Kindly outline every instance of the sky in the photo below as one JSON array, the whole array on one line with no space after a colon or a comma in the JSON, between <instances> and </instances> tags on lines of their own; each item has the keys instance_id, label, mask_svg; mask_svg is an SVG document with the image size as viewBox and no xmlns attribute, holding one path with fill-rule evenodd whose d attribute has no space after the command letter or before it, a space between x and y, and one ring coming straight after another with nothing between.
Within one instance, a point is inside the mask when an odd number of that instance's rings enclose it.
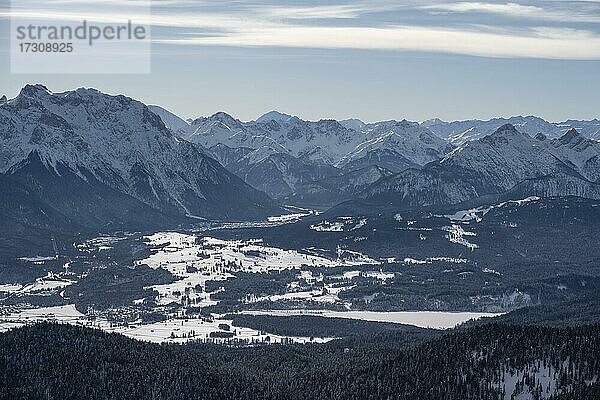
<instances>
[{"instance_id":1,"label":"sky","mask_svg":"<svg viewBox=\"0 0 600 400\"><path fill-rule=\"evenodd\" d=\"M242 120L251 120L270 110L277 110L313 120L324 118L359 118L365 121L401 119L420 121L434 117L449 120L522 115L536 115L551 121L600 118L600 1L407 1L375 0L353 1L274 1L153 0L150 21L142 13L133 17L152 25L151 73L145 74L12 74L10 68L10 9L8 0L0 0L0 96L15 97L26 83L41 83L56 92L82 87L93 87L107 93L124 94L150 104L158 104L185 118L225 111ZM107 6L101 11L106 19L118 18L124 3L133 10L145 4L143 0L96 0ZM81 0L44 0L46 18L82 18L74 12L68 16L55 10ZM20 0L13 0L13 8L18 5Z\"/></svg>"}]
</instances>

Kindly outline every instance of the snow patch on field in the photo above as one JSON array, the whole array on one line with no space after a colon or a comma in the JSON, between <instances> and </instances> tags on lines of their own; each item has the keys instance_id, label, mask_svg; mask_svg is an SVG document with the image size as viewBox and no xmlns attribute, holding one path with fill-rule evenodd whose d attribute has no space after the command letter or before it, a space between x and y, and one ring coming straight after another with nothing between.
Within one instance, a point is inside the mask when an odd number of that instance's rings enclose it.
<instances>
[{"instance_id":1,"label":"snow patch on field","mask_svg":"<svg viewBox=\"0 0 600 400\"><path fill-rule=\"evenodd\" d=\"M476 236L476 233L472 232L466 231L459 225L454 224L449 227L442 227L442 230L448 232L446 237L450 242L462 245L472 250L477 249L479 246L476 244L471 243L465 239L465 236Z\"/></svg>"},{"instance_id":2,"label":"snow patch on field","mask_svg":"<svg viewBox=\"0 0 600 400\"><path fill-rule=\"evenodd\" d=\"M61 306L22 309L14 311L4 309L0 310L0 332L10 329L38 322L47 321L53 321L72 324L85 322L85 316L76 310L74 304Z\"/></svg>"},{"instance_id":3,"label":"snow patch on field","mask_svg":"<svg viewBox=\"0 0 600 400\"><path fill-rule=\"evenodd\" d=\"M344 230L344 223L342 222L337 222L331 223L328 221L323 221L319 224L314 224L310 226L311 229L318 232L343 232Z\"/></svg>"},{"instance_id":4,"label":"snow patch on field","mask_svg":"<svg viewBox=\"0 0 600 400\"><path fill-rule=\"evenodd\" d=\"M55 256L41 256L37 255L39 256L29 257L24 257L18 258L18 260L27 262L38 263L43 263L47 261L51 261L57 259L57 257Z\"/></svg>"},{"instance_id":5,"label":"snow patch on field","mask_svg":"<svg viewBox=\"0 0 600 400\"><path fill-rule=\"evenodd\" d=\"M511 204L520 206L524 204L540 200L540 197L532 196L527 198L519 200L513 200L486 207L481 207L473 208L466 210L460 210L453 214L440 216L449 219L453 221L462 222L468 222L474 220L477 222L481 222L482 218L491 210L496 208L500 208Z\"/></svg>"},{"instance_id":6,"label":"snow patch on field","mask_svg":"<svg viewBox=\"0 0 600 400\"><path fill-rule=\"evenodd\" d=\"M89 253L93 251L104 251L112 249L115 244L128 238L128 234L124 236L102 236L91 239L79 244L74 244L75 247L80 251Z\"/></svg>"},{"instance_id":7,"label":"snow patch on field","mask_svg":"<svg viewBox=\"0 0 600 400\"><path fill-rule=\"evenodd\" d=\"M408 257L403 260L403 264L412 264L417 265L430 264L434 262L443 262L459 264L466 263L469 261L463 258L443 257L429 257L423 260L416 259Z\"/></svg>"},{"instance_id":8,"label":"snow patch on field","mask_svg":"<svg viewBox=\"0 0 600 400\"><path fill-rule=\"evenodd\" d=\"M288 214L277 216L272 216L267 218L268 222L275 223L288 223L295 222L299 220L304 217L311 215L313 213L307 212L309 213L296 213Z\"/></svg>"},{"instance_id":9,"label":"snow patch on field","mask_svg":"<svg viewBox=\"0 0 600 400\"><path fill-rule=\"evenodd\" d=\"M362 228L367 225L368 219L366 218L357 218L345 216L340 216L342 217L337 217L337 220L333 221L324 220L317 224L312 224L309 229L319 232L343 232L345 231L349 232L357 230Z\"/></svg>"},{"instance_id":10,"label":"snow patch on field","mask_svg":"<svg viewBox=\"0 0 600 400\"><path fill-rule=\"evenodd\" d=\"M358 277L367 278L378 279L376 280L386 281L394 278L395 274L391 272L375 271L347 271L340 275L334 275L329 277L330 279L339 280L351 280Z\"/></svg>"},{"instance_id":11,"label":"snow patch on field","mask_svg":"<svg viewBox=\"0 0 600 400\"><path fill-rule=\"evenodd\" d=\"M55 290L61 288L68 286L76 282L76 281L71 280L58 277L51 273L44 277L37 278L34 283L27 285L23 286L17 293L34 293L38 292Z\"/></svg>"},{"instance_id":12,"label":"snow patch on field","mask_svg":"<svg viewBox=\"0 0 600 400\"><path fill-rule=\"evenodd\" d=\"M499 272L492 269L487 268L483 268L482 271L484 273L494 274L500 276L502 276L502 273Z\"/></svg>"},{"instance_id":13,"label":"snow patch on field","mask_svg":"<svg viewBox=\"0 0 600 400\"><path fill-rule=\"evenodd\" d=\"M356 225L354 227L350 228L350 231L353 231L361 228L367 225L367 219L365 218L362 219L360 219Z\"/></svg>"},{"instance_id":14,"label":"snow patch on field","mask_svg":"<svg viewBox=\"0 0 600 400\"><path fill-rule=\"evenodd\" d=\"M245 302L247 304L255 303L263 301L270 301L272 302L294 300L307 300L319 303L335 304L340 302L339 294L343 291L349 290L355 287L355 285L350 286L338 287L331 285L326 285L325 289L317 289L305 291L289 292L284 294L258 297L253 295L248 296Z\"/></svg>"},{"instance_id":15,"label":"snow patch on field","mask_svg":"<svg viewBox=\"0 0 600 400\"><path fill-rule=\"evenodd\" d=\"M186 318L177 318L161 322L125 327L120 327L101 326L101 329L111 332L116 332L137 340L159 343L185 343L193 340L223 343L230 339L226 338L212 337L215 333L231 333L233 340L246 342L250 344L291 342L296 343L323 343L334 339L332 338L320 338L288 337L267 333L244 327L233 327L232 320L220 319Z\"/></svg>"},{"instance_id":16,"label":"snow patch on field","mask_svg":"<svg viewBox=\"0 0 600 400\"><path fill-rule=\"evenodd\" d=\"M0 292L18 296L21 295L29 295L33 294L38 295L43 295L68 286L76 282L73 280L61 277L60 274L55 274L49 271L46 276L36 278L34 282L26 284L8 284L0 285Z\"/></svg>"},{"instance_id":17,"label":"snow patch on field","mask_svg":"<svg viewBox=\"0 0 600 400\"><path fill-rule=\"evenodd\" d=\"M17 283L15 284L1 284L0 287L0 292L6 293L10 293L19 291L23 286L23 285Z\"/></svg>"},{"instance_id":18,"label":"snow patch on field","mask_svg":"<svg viewBox=\"0 0 600 400\"><path fill-rule=\"evenodd\" d=\"M250 343L280 343L284 342L305 343L311 342L322 343L335 339L328 338L286 337L267 333L248 328L241 328L232 326L232 321L224 319L184 318L172 318L165 321L148 324L132 323L125 326L115 325L104 319L100 318L90 320L84 315L77 311L74 304L60 306L23 309L12 312L3 311L0 315L0 332L43 321L52 321L74 325L85 326L122 334L128 337L139 340L158 343L168 342L175 343L183 343L194 340L222 343L230 339L211 336L216 333L231 333L231 339Z\"/></svg>"}]
</instances>

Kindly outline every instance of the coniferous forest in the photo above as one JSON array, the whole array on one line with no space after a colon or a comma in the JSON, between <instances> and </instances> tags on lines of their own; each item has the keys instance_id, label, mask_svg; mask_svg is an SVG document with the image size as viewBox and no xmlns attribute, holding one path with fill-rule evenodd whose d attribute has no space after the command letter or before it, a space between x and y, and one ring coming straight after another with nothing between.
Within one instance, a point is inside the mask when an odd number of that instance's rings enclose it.
<instances>
[{"instance_id":1,"label":"coniferous forest","mask_svg":"<svg viewBox=\"0 0 600 400\"><path fill-rule=\"evenodd\" d=\"M492 323L454 331L437 337L400 344L395 340L385 339L335 341L325 345L273 345L253 347L229 347L192 343L186 345L152 344L129 339L124 336L81 327L49 323L41 323L0 334L0 398L7 399L309 399L492 399L519 398L505 394L525 393L532 399L597 399L600 395L600 325L562 328L512 325Z\"/></svg>"}]
</instances>

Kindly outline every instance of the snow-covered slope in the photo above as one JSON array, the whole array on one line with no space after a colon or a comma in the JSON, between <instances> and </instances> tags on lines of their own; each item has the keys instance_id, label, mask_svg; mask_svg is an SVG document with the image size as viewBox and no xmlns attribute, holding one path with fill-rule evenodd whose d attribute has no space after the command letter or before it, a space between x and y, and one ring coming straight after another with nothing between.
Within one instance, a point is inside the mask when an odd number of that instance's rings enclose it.
<instances>
[{"instance_id":1,"label":"snow-covered slope","mask_svg":"<svg viewBox=\"0 0 600 400\"><path fill-rule=\"evenodd\" d=\"M124 96L110 96L91 89L79 89L62 93L52 93L42 85L26 85L17 97L0 106L0 172L7 177L30 176L30 180L13 178L12 185L46 185L48 180L39 178L41 166L58 181L64 176L80 182L79 191L101 186L103 190L170 215L216 218L248 218L265 216L276 207L267 196L252 189L195 146L179 138L166 128L161 119L143 104ZM60 208L72 194L67 191L55 197L55 204L46 204L48 208L57 207L56 212L76 214L79 206L88 209L99 205L89 204L73 204L71 209ZM43 195L37 200L45 202Z\"/></svg>"},{"instance_id":2,"label":"snow-covered slope","mask_svg":"<svg viewBox=\"0 0 600 400\"><path fill-rule=\"evenodd\" d=\"M276 111L271 111L266 113L257 119L256 122L261 123L267 123L273 121L277 122L281 124L290 122L294 120L299 120L299 118L294 116Z\"/></svg>"},{"instance_id":3,"label":"snow-covered slope","mask_svg":"<svg viewBox=\"0 0 600 400\"><path fill-rule=\"evenodd\" d=\"M572 128L577 130L581 134L585 137L597 140L600 140L600 120L596 119L590 120L589 121L583 120L574 120L570 119L557 124L563 131L567 131Z\"/></svg>"},{"instance_id":4,"label":"snow-covered slope","mask_svg":"<svg viewBox=\"0 0 600 400\"><path fill-rule=\"evenodd\" d=\"M340 121L341 124L345 127L349 129L352 129L356 131L360 131L364 129L367 124L361 120L354 118L350 118L352 119L348 119Z\"/></svg>"},{"instance_id":5,"label":"snow-covered slope","mask_svg":"<svg viewBox=\"0 0 600 400\"><path fill-rule=\"evenodd\" d=\"M524 133L518 131L514 126L508 124L501 127L494 133L476 141L466 143L455 150L436 164L429 166L430 169L440 168L461 176L470 181L473 186L482 192L489 191L501 191L509 189L522 180L534 177L546 175L567 170L566 166L552 155L544 144Z\"/></svg>"},{"instance_id":6,"label":"snow-covered slope","mask_svg":"<svg viewBox=\"0 0 600 400\"><path fill-rule=\"evenodd\" d=\"M503 125L508 124L515 126L518 130L531 136L541 133L550 138L558 138L572 128L576 129L587 138L600 138L600 121L596 120L588 121L584 121L570 120L557 123L549 122L541 118L533 116L515 116L508 118L495 118L487 121L477 120L470 120L446 122L439 119L433 119L425 121L420 125L428 128L440 137L449 140L452 144L459 145L463 143L481 138L496 130Z\"/></svg>"},{"instance_id":7,"label":"snow-covered slope","mask_svg":"<svg viewBox=\"0 0 600 400\"><path fill-rule=\"evenodd\" d=\"M155 105L148 105L149 110L159 116L167 128L171 129L174 133L181 137L183 137L187 135L190 129L190 125L189 123L173 113L159 106Z\"/></svg>"},{"instance_id":8,"label":"snow-covered slope","mask_svg":"<svg viewBox=\"0 0 600 400\"><path fill-rule=\"evenodd\" d=\"M560 138L549 141L544 140L548 146L550 152L577 171L587 179L597 183L600 178L600 142L585 137L576 130L572 128Z\"/></svg>"},{"instance_id":9,"label":"snow-covered slope","mask_svg":"<svg viewBox=\"0 0 600 400\"><path fill-rule=\"evenodd\" d=\"M391 121L369 124L356 120L349 120L342 123L334 120L306 121L290 115L273 111L263 115L255 121L243 122L223 112L194 120L191 124L191 133L185 137L192 142L210 150L213 155L230 170L250 184L276 198L290 197L296 199L317 198L311 194L315 191L327 191L328 205L333 194L337 190L345 196L351 193L342 187L321 189L317 182L356 171L373 171L373 166L398 173L408 168L418 168L443 156L453 148L448 143L417 123L405 121ZM333 178L330 183L343 183Z\"/></svg>"},{"instance_id":10,"label":"snow-covered slope","mask_svg":"<svg viewBox=\"0 0 600 400\"><path fill-rule=\"evenodd\" d=\"M341 177L358 170L360 176L376 167L399 175L384 174L363 187L365 197L399 197L409 204L455 203L486 195L503 193L528 180L558 174L564 174L595 183L600 177L599 143L571 129L576 123L592 137L600 126L598 120L552 123L533 116L447 122L437 119L417 123L404 120L366 123L354 118L342 121L326 120L312 122L272 110L254 121L242 122L225 113L219 113L193 121L187 139L213 150L216 158L252 185L276 197L314 201L318 198L331 200L337 190L345 199L349 192L343 186ZM330 171L320 167L324 164L336 167ZM594 194L594 188L581 191Z\"/></svg>"},{"instance_id":11,"label":"snow-covered slope","mask_svg":"<svg viewBox=\"0 0 600 400\"><path fill-rule=\"evenodd\" d=\"M412 166L422 166L441 157L453 149L448 143L417 123L404 120L402 121L388 121L364 125L360 131L365 139L357 145L352 151L340 158L336 165L342 167L349 165L364 167L371 165L377 165L398 172Z\"/></svg>"},{"instance_id":12,"label":"snow-covered slope","mask_svg":"<svg viewBox=\"0 0 600 400\"><path fill-rule=\"evenodd\" d=\"M526 194L528 186L533 192L556 196L565 195L582 195L596 198L596 184L589 181L598 171L594 143L582 138L575 132L571 132L554 141L533 138L526 134L520 132L513 126L508 124L501 127L494 133L477 140L464 143L440 160L428 164L420 170L411 169L380 181L362 193L360 197L381 201L391 201L411 206L460 203L488 195L499 195L507 192L521 184L520 195ZM542 189L545 184L548 190Z\"/></svg>"},{"instance_id":13,"label":"snow-covered slope","mask_svg":"<svg viewBox=\"0 0 600 400\"><path fill-rule=\"evenodd\" d=\"M543 133L549 137L555 137L560 136L561 132L556 126L540 118L532 116L525 117L521 116L507 118L495 118L487 121L475 120L455 121L447 122L437 119L425 121L420 125L428 128L440 137L448 140L452 143L458 145L463 143L481 138L493 132L505 124L511 124L522 132L534 137L538 133Z\"/></svg>"},{"instance_id":14,"label":"snow-covered slope","mask_svg":"<svg viewBox=\"0 0 600 400\"><path fill-rule=\"evenodd\" d=\"M187 137L191 142L196 143L208 148L220 143L232 148L245 147L256 149L263 147L275 148L278 152L329 164L333 164L344 154L352 150L357 139L355 132L344 127L336 121L330 120L323 120L315 122L301 120L295 117L283 117L279 114L268 113L257 121L242 122L223 112L219 112L209 117L198 118L192 122L193 132ZM268 116L276 118L270 120Z\"/></svg>"},{"instance_id":15,"label":"snow-covered slope","mask_svg":"<svg viewBox=\"0 0 600 400\"><path fill-rule=\"evenodd\" d=\"M304 158L295 157L285 153L278 152L272 147L261 147L257 149L253 149L242 147L230 148L222 143L209 148L209 153L230 171L242 178L245 182L277 199L287 196L296 190L302 184L334 176L340 175L340 171L331 165L320 163Z\"/></svg>"},{"instance_id":16,"label":"snow-covered slope","mask_svg":"<svg viewBox=\"0 0 600 400\"><path fill-rule=\"evenodd\" d=\"M192 124L192 133L186 137L193 142L209 148L217 144L224 144L231 148L244 147L255 149L268 147L282 153L344 168L350 170L369 166L378 159L383 160L386 168L396 169L423 165L442 156L452 148L448 143L417 123L405 121L389 121L372 124L365 124L357 120L340 122L333 120L305 121L293 116L272 111L262 116L256 121L242 122L225 113L218 113L211 116L196 119ZM394 163L392 157L396 157L401 161ZM353 167L345 168L346 164Z\"/></svg>"}]
</instances>

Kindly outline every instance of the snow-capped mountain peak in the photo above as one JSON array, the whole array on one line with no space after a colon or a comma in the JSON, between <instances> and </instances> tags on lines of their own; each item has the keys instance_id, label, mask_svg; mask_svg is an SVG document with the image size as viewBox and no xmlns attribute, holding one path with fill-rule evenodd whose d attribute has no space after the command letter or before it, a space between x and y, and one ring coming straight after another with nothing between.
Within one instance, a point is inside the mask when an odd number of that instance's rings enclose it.
<instances>
[{"instance_id":1,"label":"snow-capped mountain peak","mask_svg":"<svg viewBox=\"0 0 600 400\"><path fill-rule=\"evenodd\" d=\"M202 122L208 121L215 122L219 122L231 128L239 124L241 122L236 119L229 114L223 111L219 111L210 116L206 117L202 117L198 118L192 122L192 125L197 125Z\"/></svg>"},{"instance_id":2,"label":"snow-capped mountain peak","mask_svg":"<svg viewBox=\"0 0 600 400\"><path fill-rule=\"evenodd\" d=\"M513 124L507 123L498 128L495 132L490 135L495 136L508 136L525 137L529 138L530 136L525 133L518 130Z\"/></svg>"},{"instance_id":3,"label":"snow-capped mountain peak","mask_svg":"<svg viewBox=\"0 0 600 400\"><path fill-rule=\"evenodd\" d=\"M256 122L263 123L267 123L273 121L277 122L281 124L283 123L287 123L295 119L299 119L297 117L277 111L273 110L266 113L256 119Z\"/></svg>"},{"instance_id":4,"label":"snow-capped mountain peak","mask_svg":"<svg viewBox=\"0 0 600 400\"><path fill-rule=\"evenodd\" d=\"M579 142L586 139L579 134L579 133L576 129L572 128L571 128L562 136L558 139L562 144L566 144L571 143L575 140Z\"/></svg>"},{"instance_id":5,"label":"snow-capped mountain peak","mask_svg":"<svg viewBox=\"0 0 600 400\"><path fill-rule=\"evenodd\" d=\"M20 91L18 96L22 96L30 98L36 98L39 96L51 95L52 94L49 89L45 86L41 84L26 84Z\"/></svg>"},{"instance_id":6,"label":"snow-capped mountain peak","mask_svg":"<svg viewBox=\"0 0 600 400\"><path fill-rule=\"evenodd\" d=\"M238 192L255 198L251 203L268 204L270 200L251 189L192 144L177 138L165 125L161 119L142 103L122 95L114 96L104 94L94 89L79 89L62 93L53 93L41 85L26 85L17 97L0 106L0 143L3 150L0 154L0 173L16 174L19 169L14 167L33 154L55 174L70 174L83 181L94 182L164 212L210 217L227 217L232 208L221 203L225 192Z\"/></svg>"}]
</instances>

